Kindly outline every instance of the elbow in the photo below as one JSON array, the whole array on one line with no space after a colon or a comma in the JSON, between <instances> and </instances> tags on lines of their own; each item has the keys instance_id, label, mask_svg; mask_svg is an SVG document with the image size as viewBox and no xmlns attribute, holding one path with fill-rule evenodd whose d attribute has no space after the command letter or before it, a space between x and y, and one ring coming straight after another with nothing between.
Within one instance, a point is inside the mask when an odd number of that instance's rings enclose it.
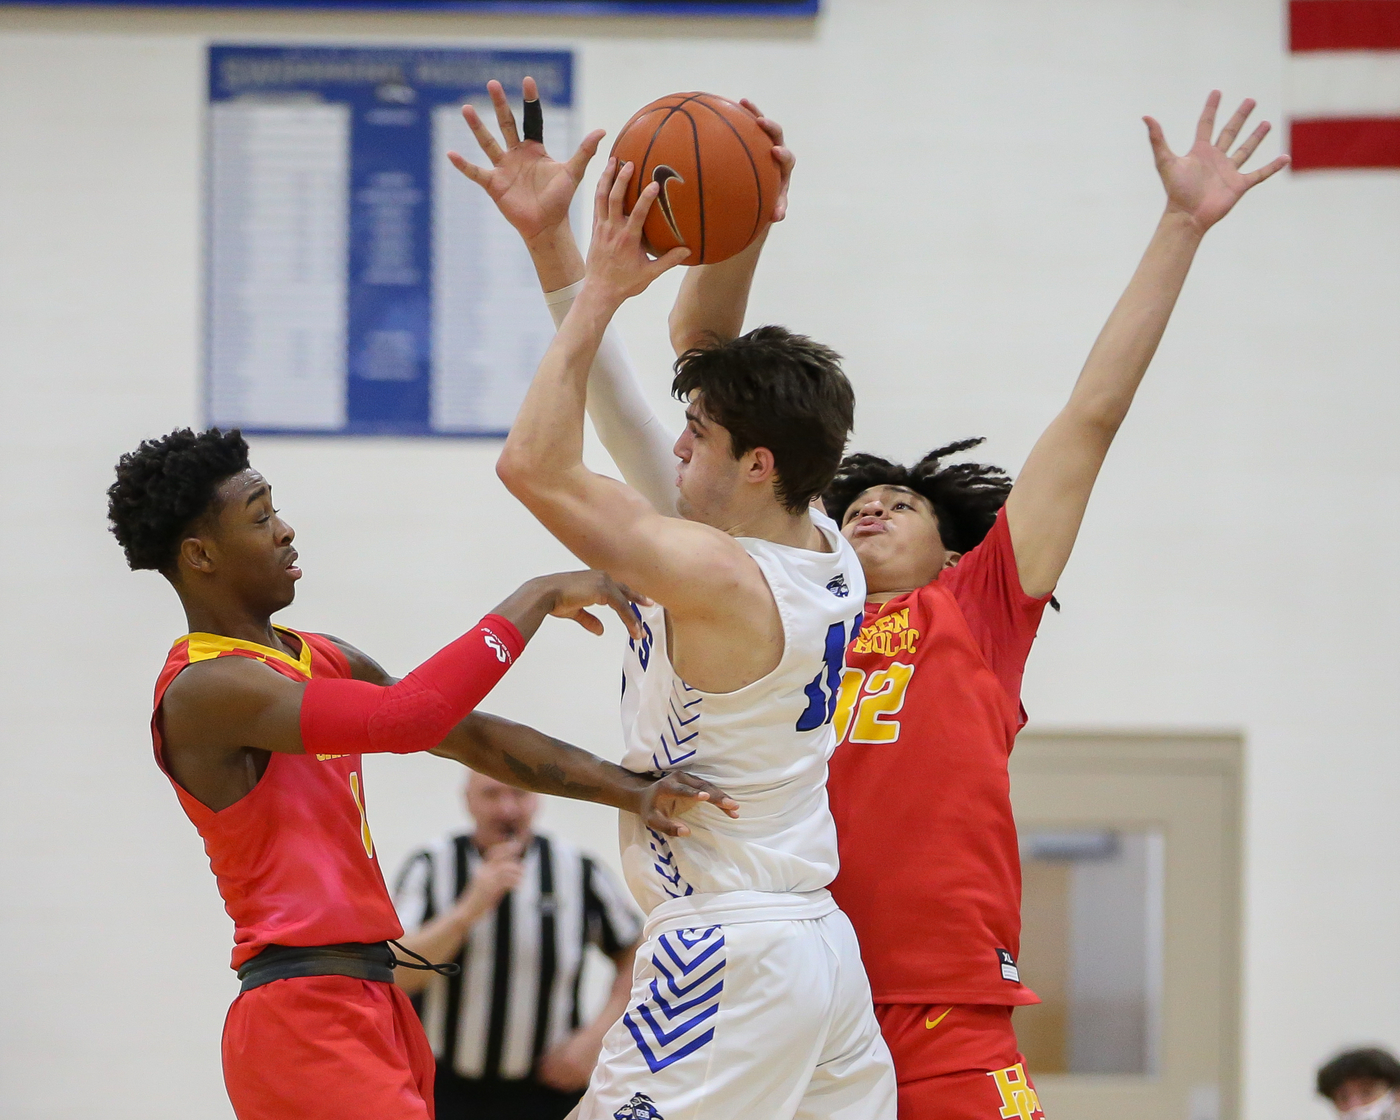
<instances>
[{"instance_id":1,"label":"elbow","mask_svg":"<svg viewBox=\"0 0 1400 1120\"><path fill-rule=\"evenodd\" d=\"M528 455L523 453L508 440L496 463L496 475L514 497L523 499L528 490L528 481L534 473L531 469Z\"/></svg>"},{"instance_id":2,"label":"elbow","mask_svg":"<svg viewBox=\"0 0 1400 1120\"><path fill-rule=\"evenodd\" d=\"M679 356L695 345L692 332L684 321L673 311L668 321L669 339L674 353Z\"/></svg>"},{"instance_id":3,"label":"elbow","mask_svg":"<svg viewBox=\"0 0 1400 1120\"><path fill-rule=\"evenodd\" d=\"M1126 416L1131 400L1124 401L1108 396L1099 399L1082 401L1073 409L1075 424L1087 436L1106 447L1111 444Z\"/></svg>"},{"instance_id":4,"label":"elbow","mask_svg":"<svg viewBox=\"0 0 1400 1120\"><path fill-rule=\"evenodd\" d=\"M705 348L715 345L719 338L716 332L702 328L687 313L678 306L672 309L668 319L668 327L669 339L675 354L679 356L692 349Z\"/></svg>"},{"instance_id":5,"label":"elbow","mask_svg":"<svg viewBox=\"0 0 1400 1120\"><path fill-rule=\"evenodd\" d=\"M1124 418L1124 413L1105 412L1086 418L1086 427L1097 443L1107 449L1116 437Z\"/></svg>"}]
</instances>

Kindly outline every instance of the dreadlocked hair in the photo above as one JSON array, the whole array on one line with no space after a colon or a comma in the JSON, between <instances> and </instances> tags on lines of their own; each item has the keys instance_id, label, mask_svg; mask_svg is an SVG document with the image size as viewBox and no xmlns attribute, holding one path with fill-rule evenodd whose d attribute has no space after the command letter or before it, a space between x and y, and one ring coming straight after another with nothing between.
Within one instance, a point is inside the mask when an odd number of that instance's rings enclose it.
<instances>
[{"instance_id":1,"label":"dreadlocked hair","mask_svg":"<svg viewBox=\"0 0 1400 1120\"><path fill-rule=\"evenodd\" d=\"M125 552L131 570L156 570L169 574L175 563L179 542L188 527L210 507L220 483L249 467L249 449L239 430L224 431L214 427L198 434L186 427L159 438L143 441L136 450L123 455L116 466L116 480L107 491L110 529Z\"/></svg>"},{"instance_id":2,"label":"dreadlocked hair","mask_svg":"<svg viewBox=\"0 0 1400 1120\"><path fill-rule=\"evenodd\" d=\"M841 462L836 477L822 496L828 514L840 525L853 501L870 487L885 485L904 487L925 497L933 507L942 543L947 550L964 554L981 542L990 530L1011 489L1012 480L1002 468L988 464L970 463L942 464L942 460L984 443L983 437L960 440L931 451L910 468L870 454L859 453L848 456Z\"/></svg>"},{"instance_id":3,"label":"dreadlocked hair","mask_svg":"<svg viewBox=\"0 0 1400 1120\"><path fill-rule=\"evenodd\" d=\"M911 468L863 452L844 457L835 478L823 494L823 504L829 516L840 526L855 499L868 488L885 485L904 487L925 497L933 507L942 545L951 552L966 553L981 543L993 526L1014 482L1002 468L988 464L970 463L942 464L942 460L984 443L983 436L954 442L929 452ZM1048 604L1058 613L1061 604L1052 594Z\"/></svg>"}]
</instances>

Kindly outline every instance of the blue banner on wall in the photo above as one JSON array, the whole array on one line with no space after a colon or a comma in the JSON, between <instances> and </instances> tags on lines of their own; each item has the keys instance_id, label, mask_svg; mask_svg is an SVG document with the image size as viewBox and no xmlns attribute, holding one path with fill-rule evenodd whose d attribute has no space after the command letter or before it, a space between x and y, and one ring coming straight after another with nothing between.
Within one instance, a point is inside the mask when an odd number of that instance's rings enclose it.
<instances>
[{"instance_id":1,"label":"blue banner on wall","mask_svg":"<svg viewBox=\"0 0 1400 1120\"><path fill-rule=\"evenodd\" d=\"M564 51L437 50L213 45L209 54L209 304L207 400L210 423L254 432L313 434L503 435L554 332L524 246L482 191L449 165L445 152L455 148L480 163L474 140L459 114L462 103L489 106L484 84L496 77L516 96L527 73L539 82L547 140L556 152L574 145L572 53Z\"/></svg>"},{"instance_id":2,"label":"blue banner on wall","mask_svg":"<svg viewBox=\"0 0 1400 1120\"><path fill-rule=\"evenodd\" d=\"M574 16L614 15L804 17L817 15L820 0L18 0L26 6L145 7L184 8L214 7L228 9L258 8L307 9L328 8L407 11L440 11Z\"/></svg>"}]
</instances>

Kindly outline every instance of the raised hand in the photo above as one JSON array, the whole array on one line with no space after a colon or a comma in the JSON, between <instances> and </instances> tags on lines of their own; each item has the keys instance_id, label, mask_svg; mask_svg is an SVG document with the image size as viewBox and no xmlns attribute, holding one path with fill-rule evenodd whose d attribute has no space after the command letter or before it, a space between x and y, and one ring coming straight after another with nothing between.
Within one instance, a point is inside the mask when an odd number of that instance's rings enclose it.
<instances>
[{"instance_id":1,"label":"raised hand","mask_svg":"<svg viewBox=\"0 0 1400 1120\"><path fill-rule=\"evenodd\" d=\"M562 164L550 157L542 141L520 138L514 117L501 83L492 79L487 86L505 145L503 149L471 105L464 106L461 113L491 165L489 169L474 165L454 150L448 153L449 160L464 175L482 187L527 242L567 221L570 202L605 132L599 129L589 133L568 161ZM533 77L524 78L523 93L525 101L538 101L538 87Z\"/></svg>"},{"instance_id":2,"label":"raised hand","mask_svg":"<svg viewBox=\"0 0 1400 1120\"><path fill-rule=\"evenodd\" d=\"M738 803L710 782L681 771L665 774L643 793L640 815L646 827L669 836L684 837L689 835L689 829L678 817L702 802L711 802L733 819L739 816Z\"/></svg>"},{"instance_id":3,"label":"raised hand","mask_svg":"<svg viewBox=\"0 0 1400 1120\"><path fill-rule=\"evenodd\" d=\"M1242 173L1241 168L1271 129L1270 122L1264 121L1231 154L1230 149L1256 104L1252 99L1245 99L1212 143L1216 115L1221 97L1220 91L1211 91L1198 123L1194 143L1185 155L1177 156L1168 147L1160 124L1153 117L1144 117L1157 168L1167 193L1167 210L1188 216L1202 233L1226 215L1243 194L1287 165L1290 157L1282 155L1256 171Z\"/></svg>"},{"instance_id":4,"label":"raised hand","mask_svg":"<svg viewBox=\"0 0 1400 1120\"><path fill-rule=\"evenodd\" d=\"M772 154L779 167L781 177L779 191L774 208L769 217L770 222L779 222L785 219L788 205L788 194L791 177L796 161L790 149L785 146L782 125L764 116L756 104L748 99L741 99L740 104L743 108L753 115L757 123L773 142Z\"/></svg>"},{"instance_id":5,"label":"raised hand","mask_svg":"<svg viewBox=\"0 0 1400 1120\"><path fill-rule=\"evenodd\" d=\"M642 191L630 215L624 214L624 202L628 186L635 169L630 161L619 167L615 159L610 158L596 189L592 239L588 251L586 269L586 286L615 306L646 289L654 279L691 256L689 248L677 247L655 260L644 249L643 228L646 218L660 191L659 184L650 181Z\"/></svg>"}]
</instances>

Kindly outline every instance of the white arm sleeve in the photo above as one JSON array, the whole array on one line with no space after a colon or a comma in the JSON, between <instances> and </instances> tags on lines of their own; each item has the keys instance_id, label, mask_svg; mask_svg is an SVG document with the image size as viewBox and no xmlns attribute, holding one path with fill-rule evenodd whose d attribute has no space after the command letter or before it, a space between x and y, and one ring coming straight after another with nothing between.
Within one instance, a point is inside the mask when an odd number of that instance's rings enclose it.
<instances>
[{"instance_id":1,"label":"white arm sleeve","mask_svg":"<svg viewBox=\"0 0 1400 1120\"><path fill-rule=\"evenodd\" d=\"M616 328L609 325L590 370L586 406L598 436L628 484L642 494L661 513L676 517L676 458L673 452L675 439L647 403ZM582 286L582 281L546 294L546 301L558 328Z\"/></svg>"}]
</instances>

